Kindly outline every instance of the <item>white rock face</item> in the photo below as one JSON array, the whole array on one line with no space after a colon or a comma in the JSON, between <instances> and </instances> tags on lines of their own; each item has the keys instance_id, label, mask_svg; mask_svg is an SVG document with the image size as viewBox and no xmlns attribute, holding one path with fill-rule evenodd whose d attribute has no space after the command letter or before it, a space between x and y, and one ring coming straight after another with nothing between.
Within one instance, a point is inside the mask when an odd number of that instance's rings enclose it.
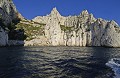
<instances>
[{"instance_id":1,"label":"white rock face","mask_svg":"<svg viewBox=\"0 0 120 78\"><path fill-rule=\"evenodd\" d=\"M60 23L60 18L58 17L62 17L61 16L57 10L56 9L55 7L49 16L48 22L47 23L45 27L45 35L51 44L54 46L60 45L61 31L60 25L59 21Z\"/></svg>"},{"instance_id":2,"label":"white rock face","mask_svg":"<svg viewBox=\"0 0 120 78\"><path fill-rule=\"evenodd\" d=\"M16 9L16 8L13 3L12 0L0 0L0 19L5 20L3 21L2 22L6 25L12 21L13 20L17 18L18 18L22 19L22 15L19 13L18 12ZM5 27L6 26L1 26L1 24L0 25L0 32L1 30L0 35L0 46L4 46L8 44L8 32L6 32ZM1 22L1 20L0 21Z\"/></svg>"},{"instance_id":3,"label":"white rock face","mask_svg":"<svg viewBox=\"0 0 120 78\"><path fill-rule=\"evenodd\" d=\"M18 12L16 9L16 8L12 0L0 0L0 13L2 17L2 19L6 20L4 22L5 24L9 23L14 19L19 17L21 17L23 16L19 13ZM20 16L20 15L21 15L22 16Z\"/></svg>"},{"instance_id":4,"label":"white rock face","mask_svg":"<svg viewBox=\"0 0 120 78\"><path fill-rule=\"evenodd\" d=\"M55 46L63 45L66 46L101 46L116 47L120 47L120 28L116 22L114 21L107 21L100 18L96 19L94 18L92 14L89 14L87 10L82 11L82 13L78 16L71 16L65 17L61 16L59 12L58 12L56 8L54 8L49 15L45 16L39 16L33 19L33 21L46 24L45 29L45 36L50 44L48 45Z\"/></svg>"},{"instance_id":5,"label":"white rock face","mask_svg":"<svg viewBox=\"0 0 120 78\"><path fill-rule=\"evenodd\" d=\"M2 28L0 26L0 46L4 46L8 44L8 35L6 31Z\"/></svg>"},{"instance_id":6,"label":"white rock face","mask_svg":"<svg viewBox=\"0 0 120 78\"><path fill-rule=\"evenodd\" d=\"M120 47L120 28L115 21L112 21L108 22L108 23L106 27L104 35L103 35L101 40L102 42L101 46L102 44L103 46L116 47Z\"/></svg>"},{"instance_id":7,"label":"white rock face","mask_svg":"<svg viewBox=\"0 0 120 78\"><path fill-rule=\"evenodd\" d=\"M24 43L24 46L49 46L50 44L46 37L44 36L40 36L39 38L28 41L24 41L25 45Z\"/></svg>"}]
</instances>

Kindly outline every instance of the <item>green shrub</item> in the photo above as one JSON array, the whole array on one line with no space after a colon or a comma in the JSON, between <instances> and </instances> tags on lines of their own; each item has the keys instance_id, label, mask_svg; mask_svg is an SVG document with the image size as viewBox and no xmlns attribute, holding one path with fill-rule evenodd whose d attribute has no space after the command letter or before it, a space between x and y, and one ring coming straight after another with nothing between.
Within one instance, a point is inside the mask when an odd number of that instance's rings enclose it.
<instances>
[{"instance_id":1,"label":"green shrub","mask_svg":"<svg viewBox=\"0 0 120 78\"><path fill-rule=\"evenodd\" d=\"M69 27L64 25L60 25L62 31L69 31L69 32L73 31L73 27Z\"/></svg>"},{"instance_id":2,"label":"green shrub","mask_svg":"<svg viewBox=\"0 0 120 78\"><path fill-rule=\"evenodd\" d=\"M20 29L24 29L25 32L24 32L27 37L26 40L28 40L28 41L33 39L37 36L40 36L45 34L44 29L44 25L42 24L43 25L37 24L39 25L35 26L30 23L29 24L27 23L28 24L24 23L19 23L15 26L17 27L16 30ZM34 36L34 37L33 38L33 36Z\"/></svg>"}]
</instances>

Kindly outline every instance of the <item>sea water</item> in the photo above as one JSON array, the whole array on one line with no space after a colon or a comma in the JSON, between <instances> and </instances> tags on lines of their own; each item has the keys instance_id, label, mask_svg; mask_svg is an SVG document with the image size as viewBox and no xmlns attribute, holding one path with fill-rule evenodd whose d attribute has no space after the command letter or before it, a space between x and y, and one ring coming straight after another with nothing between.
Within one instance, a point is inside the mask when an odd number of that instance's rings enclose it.
<instances>
[{"instance_id":1,"label":"sea water","mask_svg":"<svg viewBox=\"0 0 120 78\"><path fill-rule=\"evenodd\" d=\"M0 50L0 78L120 78L120 48L112 48L94 47L1 47Z\"/></svg>"}]
</instances>

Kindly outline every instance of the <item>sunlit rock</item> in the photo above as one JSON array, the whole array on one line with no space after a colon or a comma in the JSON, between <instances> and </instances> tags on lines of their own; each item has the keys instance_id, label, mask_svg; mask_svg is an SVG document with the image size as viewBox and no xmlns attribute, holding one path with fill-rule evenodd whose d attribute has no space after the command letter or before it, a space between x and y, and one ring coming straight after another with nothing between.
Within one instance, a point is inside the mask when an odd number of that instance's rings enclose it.
<instances>
[{"instance_id":1,"label":"sunlit rock","mask_svg":"<svg viewBox=\"0 0 120 78\"><path fill-rule=\"evenodd\" d=\"M120 39L120 34L119 36L120 31L120 27L118 25L115 21L107 21L103 19L99 18L98 19L94 18L93 14L88 14L90 13L86 10L82 11L79 16L69 16L65 17L60 15L60 14L55 7L53 9L49 15L45 16L38 16L33 19L33 21L41 23L45 23L46 24L45 29L45 36L48 40L51 46L57 46L61 45L68 46L101 46L116 47L120 47L120 43L119 41Z\"/></svg>"}]
</instances>

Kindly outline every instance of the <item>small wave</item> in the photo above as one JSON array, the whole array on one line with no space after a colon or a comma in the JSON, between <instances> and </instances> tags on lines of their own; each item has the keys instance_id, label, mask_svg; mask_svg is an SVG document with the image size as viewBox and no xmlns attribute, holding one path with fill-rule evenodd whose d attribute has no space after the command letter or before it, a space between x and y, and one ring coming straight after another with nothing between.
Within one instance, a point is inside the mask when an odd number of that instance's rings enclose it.
<instances>
[{"instance_id":1,"label":"small wave","mask_svg":"<svg viewBox=\"0 0 120 78\"><path fill-rule=\"evenodd\" d=\"M110 67L111 67L115 74L114 78L120 78L120 58L113 58L105 64Z\"/></svg>"},{"instance_id":2,"label":"small wave","mask_svg":"<svg viewBox=\"0 0 120 78\"><path fill-rule=\"evenodd\" d=\"M44 51L38 50L23 50L26 52L42 52Z\"/></svg>"}]
</instances>

